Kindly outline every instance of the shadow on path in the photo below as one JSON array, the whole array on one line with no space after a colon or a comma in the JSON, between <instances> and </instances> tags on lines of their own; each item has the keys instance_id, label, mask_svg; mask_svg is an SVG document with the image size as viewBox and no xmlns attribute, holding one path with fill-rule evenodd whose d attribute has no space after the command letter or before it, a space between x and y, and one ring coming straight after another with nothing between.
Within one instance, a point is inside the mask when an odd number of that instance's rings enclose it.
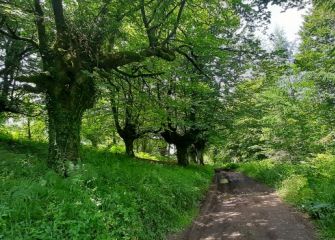
<instances>
[{"instance_id":1,"label":"shadow on path","mask_svg":"<svg viewBox=\"0 0 335 240\"><path fill-rule=\"evenodd\" d=\"M286 204L284 204L272 189L249 178L240 173L216 170L215 179L202 205L199 216L195 219L190 227L180 234L169 237L168 240L228 240L230 239L239 240L313 240L317 239L312 225L305 216Z\"/></svg>"}]
</instances>

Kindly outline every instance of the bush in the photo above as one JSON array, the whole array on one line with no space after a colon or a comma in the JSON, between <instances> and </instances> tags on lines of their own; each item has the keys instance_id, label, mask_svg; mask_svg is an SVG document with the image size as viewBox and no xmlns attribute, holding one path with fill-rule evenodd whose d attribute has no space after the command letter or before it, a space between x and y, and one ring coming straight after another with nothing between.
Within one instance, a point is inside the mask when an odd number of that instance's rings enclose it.
<instances>
[{"instance_id":1,"label":"bush","mask_svg":"<svg viewBox=\"0 0 335 240\"><path fill-rule=\"evenodd\" d=\"M290 176L282 182L281 186L279 189L279 195L285 200L291 203L293 203L297 205L302 205L302 203L310 201L312 198L313 193L308 183L308 179L304 176L300 175L293 175L291 176Z\"/></svg>"}]
</instances>

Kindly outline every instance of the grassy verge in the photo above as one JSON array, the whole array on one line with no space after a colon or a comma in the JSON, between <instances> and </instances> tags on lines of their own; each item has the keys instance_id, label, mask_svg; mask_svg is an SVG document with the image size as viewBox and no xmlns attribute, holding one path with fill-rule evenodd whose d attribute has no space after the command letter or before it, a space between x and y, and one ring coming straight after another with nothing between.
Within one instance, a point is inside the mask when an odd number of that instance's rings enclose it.
<instances>
[{"instance_id":1,"label":"grassy verge","mask_svg":"<svg viewBox=\"0 0 335 240\"><path fill-rule=\"evenodd\" d=\"M153 163L131 159L119 154L89 149L83 149L83 167L73 170L70 177L65 179L59 177L46 167L45 161L47 145L41 143L20 141L14 141L1 136L0 146L0 239L81 239L164 239L167 233L181 229L190 222L194 215L200 199L210 183L212 171L209 167L204 168L196 167L181 168L177 166Z\"/></svg>"},{"instance_id":2,"label":"grassy verge","mask_svg":"<svg viewBox=\"0 0 335 240\"><path fill-rule=\"evenodd\" d=\"M305 163L294 164L290 163L282 163L269 160L247 162L240 165L239 170L248 175L275 188L283 199L306 212L314 219L319 230L322 238L328 240L335 239L335 156L325 154L321 154Z\"/></svg>"}]
</instances>

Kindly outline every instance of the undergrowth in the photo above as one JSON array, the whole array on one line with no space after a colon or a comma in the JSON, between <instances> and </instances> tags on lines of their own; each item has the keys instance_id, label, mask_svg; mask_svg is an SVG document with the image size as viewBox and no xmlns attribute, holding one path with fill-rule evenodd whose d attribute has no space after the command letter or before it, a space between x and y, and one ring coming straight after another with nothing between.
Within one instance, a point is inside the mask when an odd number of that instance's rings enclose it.
<instances>
[{"instance_id":1,"label":"undergrowth","mask_svg":"<svg viewBox=\"0 0 335 240\"><path fill-rule=\"evenodd\" d=\"M277 162L272 160L254 161L244 163L239 165L239 170L252 177L277 189L280 196L286 201L308 213L315 221L320 233L321 237L328 240L335 239L335 156L328 154L319 154L314 158L302 163Z\"/></svg>"},{"instance_id":2,"label":"undergrowth","mask_svg":"<svg viewBox=\"0 0 335 240\"><path fill-rule=\"evenodd\" d=\"M191 166L187 168L137 160L125 157L124 155L90 149L82 149L82 166L72 172L69 178L62 178L46 167L47 144L14 140L1 136L0 144L0 239L63 239L164 239L169 232L173 232L181 229L190 222L196 211L199 201L210 182L212 171L211 167L199 167Z\"/></svg>"}]
</instances>

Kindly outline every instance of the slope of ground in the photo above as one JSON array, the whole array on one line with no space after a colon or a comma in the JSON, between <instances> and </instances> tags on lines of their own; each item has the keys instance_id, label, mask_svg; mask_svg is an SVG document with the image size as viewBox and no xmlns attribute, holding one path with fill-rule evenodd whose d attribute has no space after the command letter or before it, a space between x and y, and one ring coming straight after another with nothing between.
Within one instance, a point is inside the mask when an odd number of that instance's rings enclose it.
<instances>
[{"instance_id":1,"label":"slope of ground","mask_svg":"<svg viewBox=\"0 0 335 240\"><path fill-rule=\"evenodd\" d=\"M292 208L282 202L276 194L269 188L239 173L219 171L216 176L216 183L212 185L211 189L203 205L199 216L188 229L179 235L170 237L171 240L217 240L221 239L252 240L312 240L316 239L313 227L303 214L298 213Z\"/></svg>"},{"instance_id":2,"label":"slope of ground","mask_svg":"<svg viewBox=\"0 0 335 240\"><path fill-rule=\"evenodd\" d=\"M45 144L31 142L15 141L1 137L0 145L0 239L44 239L146 239L164 239L168 232L179 230L191 221L200 200L210 183L212 173L212 169L196 167L182 168L177 166L160 164L130 159L122 155L116 155L108 152L89 149L83 150L83 166L79 169L74 169L69 178L63 179L47 168L45 163L47 148Z\"/></svg>"}]
</instances>

